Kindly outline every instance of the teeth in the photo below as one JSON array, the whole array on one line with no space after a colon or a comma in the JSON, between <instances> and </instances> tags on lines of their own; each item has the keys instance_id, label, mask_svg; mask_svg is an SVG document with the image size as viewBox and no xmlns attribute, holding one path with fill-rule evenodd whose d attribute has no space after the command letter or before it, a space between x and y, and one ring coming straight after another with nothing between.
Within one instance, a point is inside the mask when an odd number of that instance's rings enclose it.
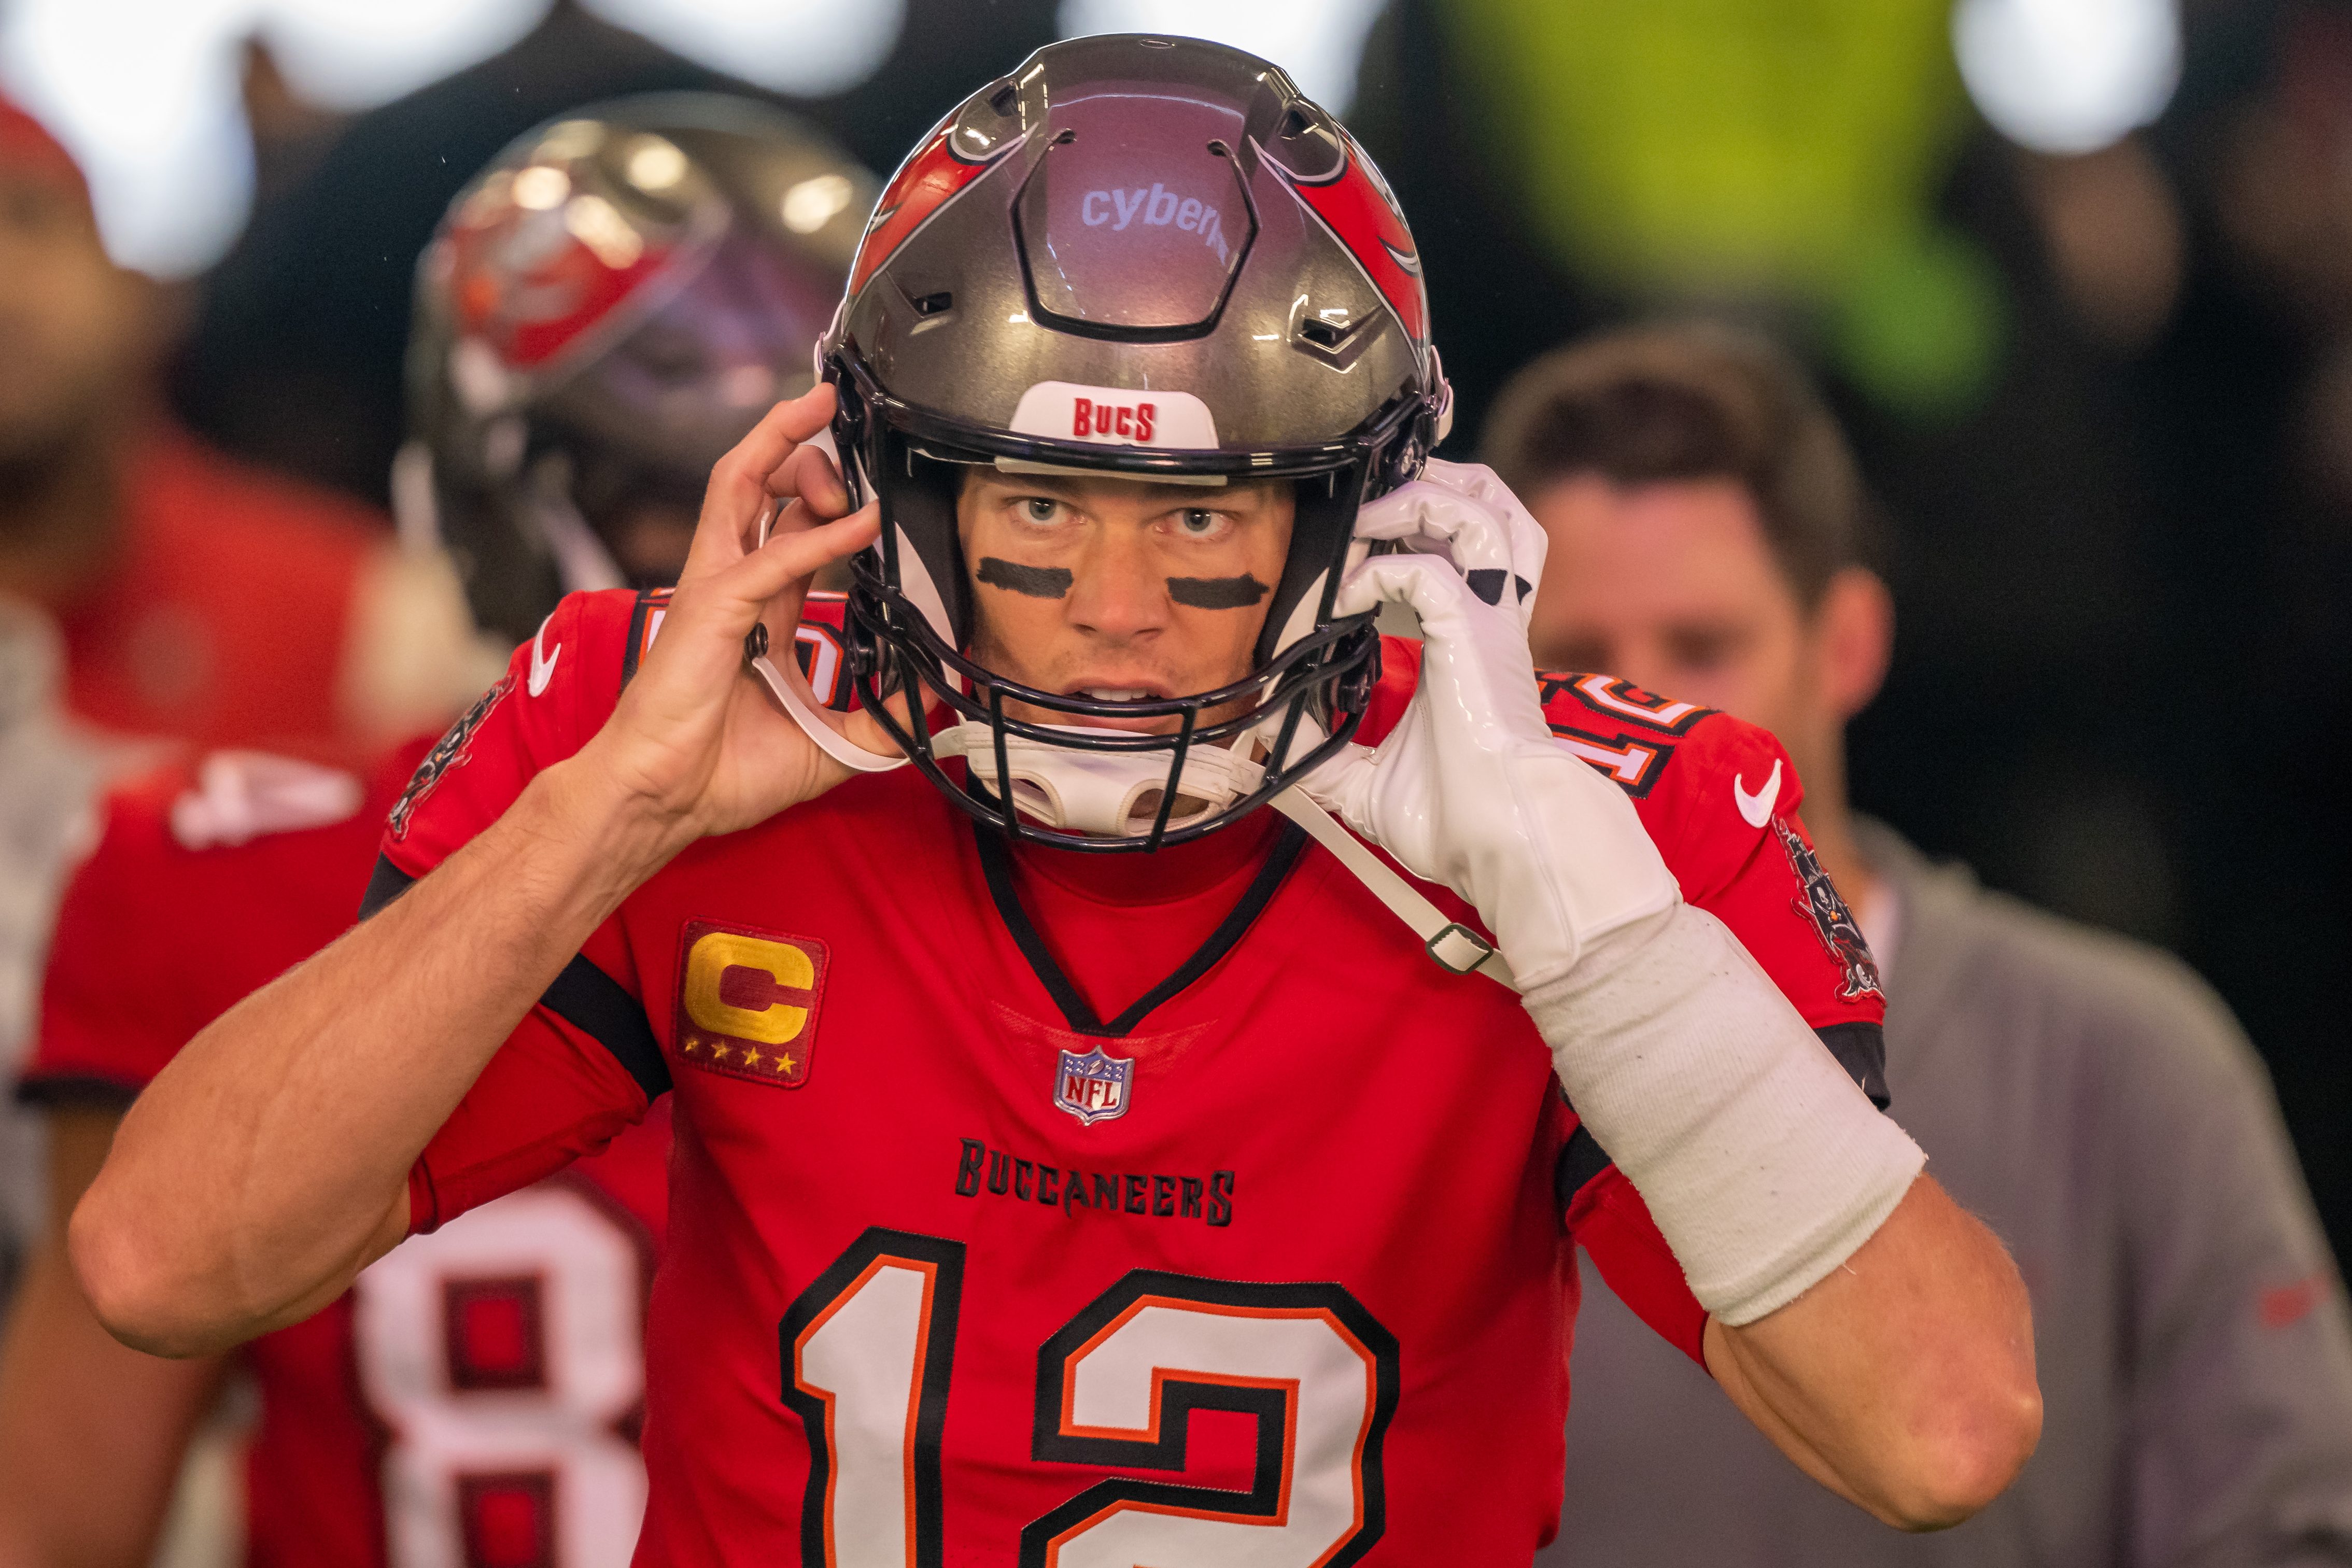
<instances>
[{"instance_id":1,"label":"teeth","mask_svg":"<svg viewBox=\"0 0 2352 1568\"><path fill-rule=\"evenodd\" d=\"M1087 688L1085 694L1097 700L1108 701L1135 701L1146 698L1150 694L1140 689Z\"/></svg>"}]
</instances>

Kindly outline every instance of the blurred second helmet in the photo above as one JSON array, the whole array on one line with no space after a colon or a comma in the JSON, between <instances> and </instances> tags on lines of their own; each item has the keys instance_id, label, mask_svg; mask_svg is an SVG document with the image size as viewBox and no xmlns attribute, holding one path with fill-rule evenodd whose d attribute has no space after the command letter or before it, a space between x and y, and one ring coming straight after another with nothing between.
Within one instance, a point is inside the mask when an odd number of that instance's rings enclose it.
<instances>
[{"instance_id":1,"label":"blurred second helmet","mask_svg":"<svg viewBox=\"0 0 2352 1568\"><path fill-rule=\"evenodd\" d=\"M668 583L681 568L710 466L775 402L813 385L812 350L833 313L875 196L876 181L810 126L764 105L720 94L638 96L589 106L519 138L457 197L420 261L409 361L410 436L393 479L404 536L452 549L482 625L517 640L529 636L563 591Z\"/></svg>"}]
</instances>

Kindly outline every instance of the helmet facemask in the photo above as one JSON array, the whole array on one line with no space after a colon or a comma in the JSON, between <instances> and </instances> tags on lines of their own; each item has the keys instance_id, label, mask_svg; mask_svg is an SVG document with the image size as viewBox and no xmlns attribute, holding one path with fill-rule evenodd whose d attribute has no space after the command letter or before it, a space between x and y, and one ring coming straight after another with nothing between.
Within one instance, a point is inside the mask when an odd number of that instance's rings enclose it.
<instances>
[{"instance_id":1,"label":"helmet facemask","mask_svg":"<svg viewBox=\"0 0 2352 1568\"><path fill-rule=\"evenodd\" d=\"M1031 841L1090 852L1148 851L1203 837L1249 813L1331 756L1354 735L1379 674L1380 643L1370 615L1333 617L1338 584L1366 548L1349 537L1358 505L1389 487L1425 447L1430 414L1419 399L1393 409L1362 442L1276 465L1233 465L1235 479L1288 476L1296 485L1291 541L1245 675L1215 690L1164 698L1115 702L1034 688L989 668L971 655L977 610L957 520L957 496L965 468L1005 459L1062 473L1149 480L1183 473L1145 455L962 432L952 442L925 436L920 414L892 404L853 361L836 358L826 368L843 399L835 431L853 501L879 498L882 535L853 561L847 646L859 697L915 764L968 813ZM949 718L946 727L906 727L887 697L911 691ZM1174 729L1156 734L1106 727L1102 719L1173 719ZM967 768L960 781L941 765L961 756Z\"/></svg>"}]
</instances>

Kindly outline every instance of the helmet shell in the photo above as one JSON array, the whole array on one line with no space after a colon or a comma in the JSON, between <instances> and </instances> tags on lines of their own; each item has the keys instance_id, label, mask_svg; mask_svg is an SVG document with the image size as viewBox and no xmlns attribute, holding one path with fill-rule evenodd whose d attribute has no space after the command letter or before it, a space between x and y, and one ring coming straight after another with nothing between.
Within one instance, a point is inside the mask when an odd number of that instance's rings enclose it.
<instances>
[{"instance_id":1,"label":"helmet shell","mask_svg":"<svg viewBox=\"0 0 2352 1568\"><path fill-rule=\"evenodd\" d=\"M1403 393L1433 392L1426 296L1411 233L1378 171L1337 120L1303 96L1279 68L1236 49L1201 41L1111 34L1053 45L973 95L929 136L891 180L863 240L828 352L855 354L880 388L940 434L1014 435L1081 449L1062 455L1076 465L1102 461L1089 445L1220 455L1241 463L1181 465L1246 472L1323 458ZM1156 402L1149 435L1137 435L1136 408Z\"/></svg>"}]
</instances>

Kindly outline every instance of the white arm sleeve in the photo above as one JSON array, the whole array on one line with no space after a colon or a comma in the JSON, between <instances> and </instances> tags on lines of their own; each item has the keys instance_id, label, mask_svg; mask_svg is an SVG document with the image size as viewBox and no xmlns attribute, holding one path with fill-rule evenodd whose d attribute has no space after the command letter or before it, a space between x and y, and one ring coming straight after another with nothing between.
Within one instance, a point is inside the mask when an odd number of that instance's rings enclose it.
<instances>
[{"instance_id":1,"label":"white arm sleeve","mask_svg":"<svg viewBox=\"0 0 2352 1568\"><path fill-rule=\"evenodd\" d=\"M1890 1214L1925 1165L1925 1153L1895 1123L1880 1113L1727 928L1707 913L1682 904L1608 934L1567 975L1528 990L1523 1001L1552 1051L1559 1078L1584 1124L1643 1197L1701 1305L1729 1326L1751 1322L1789 1302L1849 1257Z\"/></svg>"}]
</instances>

